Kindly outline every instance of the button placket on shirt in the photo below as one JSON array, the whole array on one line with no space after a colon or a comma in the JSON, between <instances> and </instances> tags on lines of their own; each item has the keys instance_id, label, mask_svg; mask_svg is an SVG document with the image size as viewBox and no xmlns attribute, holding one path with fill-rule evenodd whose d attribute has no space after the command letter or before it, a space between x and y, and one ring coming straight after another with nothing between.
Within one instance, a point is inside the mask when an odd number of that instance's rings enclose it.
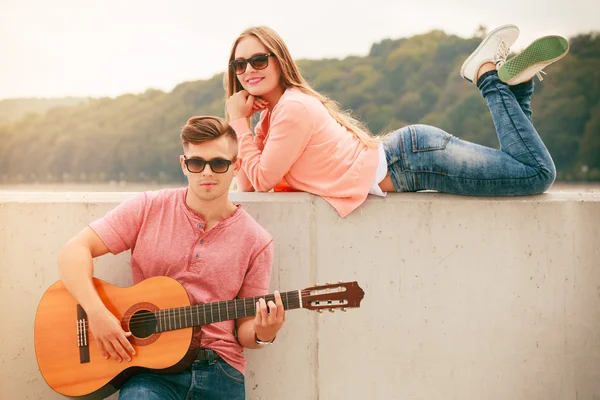
<instances>
[{"instance_id":1,"label":"button placket on shirt","mask_svg":"<svg viewBox=\"0 0 600 400\"><path fill-rule=\"evenodd\" d=\"M196 242L192 248L190 267L191 271L198 271L202 269L204 265L203 259L205 258L203 255L205 251L204 247L208 245L207 239L209 235L218 237L220 231L240 217L239 209L234 215L229 217L225 220L221 221L208 231L204 231L205 225L204 221L197 218L198 217L193 218L194 221L192 227L196 226Z\"/></svg>"},{"instance_id":2,"label":"button placket on shirt","mask_svg":"<svg viewBox=\"0 0 600 400\"><path fill-rule=\"evenodd\" d=\"M197 242L196 246L194 248L194 258L195 260L199 260L200 256L200 252L199 251L198 246L204 244L204 240L203 236L207 233L203 231L203 224L199 223L196 225L200 232L198 233L198 237L200 238Z\"/></svg>"}]
</instances>

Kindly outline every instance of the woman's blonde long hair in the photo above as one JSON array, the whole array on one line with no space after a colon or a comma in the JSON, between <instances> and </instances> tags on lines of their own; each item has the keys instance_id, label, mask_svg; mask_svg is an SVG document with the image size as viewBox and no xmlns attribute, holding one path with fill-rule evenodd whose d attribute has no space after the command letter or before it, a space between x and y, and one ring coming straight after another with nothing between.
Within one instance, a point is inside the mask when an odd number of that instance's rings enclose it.
<instances>
[{"instance_id":1,"label":"woman's blonde long hair","mask_svg":"<svg viewBox=\"0 0 600 400\"><path fill-rule=\"evenodd\" d=\"M268 50L274 54L279 63L281 71L281 83L284 88L294 87L306 94L310 95L318 99L325 107L330 115L340 124L346 128L365 144L370 147L376 146L379 141L375 136L371 135L367 127L362 123L351 116L348 112L341 110L339 104L314 90L310 86L302 76L298 67L293 60L287 47L281 37L273 29L263 26L249 28L242 32L233 44L229 59L229 63L234 60L236 47L241 40L246 37L252 36L259 40ZM243 90L242 86L233 70L230 67L225 77L225 84L228 98L238 91ZM226 110L225 114L229 120L229 117Z\"/></svg>"}]
</instances>

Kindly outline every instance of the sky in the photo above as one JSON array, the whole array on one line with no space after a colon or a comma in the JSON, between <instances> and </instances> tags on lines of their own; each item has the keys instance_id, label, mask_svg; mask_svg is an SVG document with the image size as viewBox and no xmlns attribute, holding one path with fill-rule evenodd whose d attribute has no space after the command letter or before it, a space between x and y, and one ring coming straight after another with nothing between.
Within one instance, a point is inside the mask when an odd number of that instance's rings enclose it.
<instances>
[{"instance_id":1,"label":"sky","mask_svg":"<svg viewBox=\"0 0 600 400\"><path fill-rule=\"evenodd\" d=\"M597 0L505 0L501 2L453 0L390 1L378 0L345 1L309 0L294 2L283 0L171 0L167 1L141 0L0 0L0 99L23 97L107 96L114 97L124 93L140 93L150 88L169 91L178 83L208 78L225 70L231 45L241 31L250 26L267 24L283 37L295 59L342 58L349 55L366 55L372 44L386 38L397 39L438 29L463 37L471 37L480 24L490 29L509 22L519 26L521 34L513 49L523 48L538 36L558 34L568 37L581 33L600 32Z\"/></svg>"}]
</instances>

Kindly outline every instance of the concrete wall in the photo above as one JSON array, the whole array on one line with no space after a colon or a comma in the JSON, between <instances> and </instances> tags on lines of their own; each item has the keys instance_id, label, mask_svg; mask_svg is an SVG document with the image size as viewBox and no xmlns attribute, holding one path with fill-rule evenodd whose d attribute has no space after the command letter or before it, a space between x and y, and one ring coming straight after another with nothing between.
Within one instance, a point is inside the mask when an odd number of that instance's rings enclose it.
<instances>
[{"instance_id":1,"label":"concrete wall","mask_svg":"<svg viewBox=\"0 0 600 400\"><path fill-rule=\"evenodd\" d=\"M306 310L291 311L275 345L262 350L248 350L247 394L249 399L323 400L334 399L555 399L600 400L600 195L555 193L525 198L470 198L430 193L391 194L386 198L370 198L364 206L345 219L340 219L326 202L311 195L298 193L259 194L232 193L233 200L240 203L276 238L276 255L271 287L289 291L319 282L357 280L366 293L360 308L341 313L319 315ZM38 371L33 348L33 322L37 304L45 289L58 278L56 256L62 244L84 226L133 194L125 193L50 193L42 194L0 194L0 399L61 399L47 387ZM101 257L96 263L96 276L122 286L131 284L126 255Z\"/></svg>"}]
</instances>

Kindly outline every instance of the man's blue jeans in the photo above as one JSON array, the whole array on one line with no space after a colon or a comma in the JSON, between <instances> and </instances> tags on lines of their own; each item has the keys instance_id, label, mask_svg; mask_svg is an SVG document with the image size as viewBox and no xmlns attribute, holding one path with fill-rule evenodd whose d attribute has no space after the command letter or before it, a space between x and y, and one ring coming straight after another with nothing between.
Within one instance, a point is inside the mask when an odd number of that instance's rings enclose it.
<instances>
[{"instance_id":1,"label":"man's blue jeans","mask_svg":"<svg viewBox=\"0 0 600 400\"><path fill-rule=\"evenodd\" d=\"M126 382L121 388L119 395L119 400L224 400L245 400L245 394L244 375L221 359L214 359L210 356L208 361L195 361L190 369L182 373L169 375L146 372L135 375Z\"/></svg>"}]
</instances>

